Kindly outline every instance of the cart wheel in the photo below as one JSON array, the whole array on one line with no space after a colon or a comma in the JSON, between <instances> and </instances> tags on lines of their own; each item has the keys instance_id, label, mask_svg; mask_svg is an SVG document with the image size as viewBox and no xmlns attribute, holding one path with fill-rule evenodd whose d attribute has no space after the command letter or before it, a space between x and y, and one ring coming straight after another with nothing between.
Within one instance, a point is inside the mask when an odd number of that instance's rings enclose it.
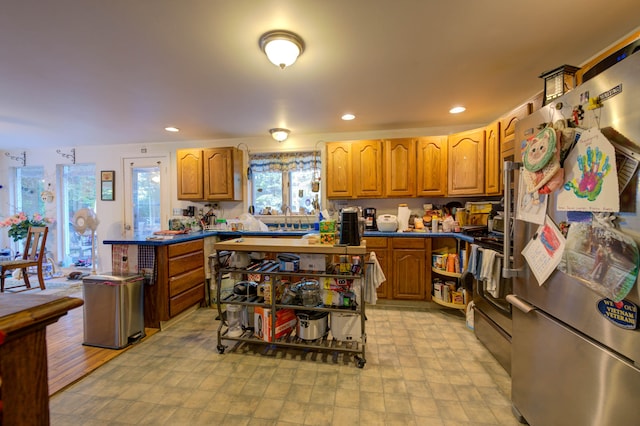
<instances>
[{"instance_id":1,"label":"cart wheel","mask_svg":"<svg viewBox=\"0 0 640 426\"><path fill-rule=\"evenodd\" d=\"M356 360L355 358L357 368L364 368L366 361L364 359L357 357L356 356Z\"/></svg>"},{"instance_id":2,"label":"cart wheel","mask_svg":"<svg viewBox=\"0 0 640 426\"><path fill-rule=\"evenodd\" d=\"M225 350L225 346L221 345L217 345L217 350L219 354L223 354Z\"/></svg>"}]
</instances>

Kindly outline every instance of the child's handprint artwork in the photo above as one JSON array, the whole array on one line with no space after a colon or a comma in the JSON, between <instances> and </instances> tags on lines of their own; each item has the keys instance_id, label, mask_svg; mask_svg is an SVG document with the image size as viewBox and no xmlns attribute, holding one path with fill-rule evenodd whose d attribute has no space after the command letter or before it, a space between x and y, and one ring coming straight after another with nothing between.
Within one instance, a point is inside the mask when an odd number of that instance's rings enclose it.
<instances>
[{"instance_id":1,"label":"child's handprint artwork","mask_svg":"<svg viewBox=\"0 0 640 426\"><path fill-rule=\"evenodd\" d=\"M585 198L592 201L596 200L602 189L604 178L611 169L608 156L603 154L597 146L594 150L588 147L586 153L577 157L577 162L581 175L564 184L564 189L571 191L571 189L578 198Z\"/></svg>"},{"instance_id":2,"label":"child's handprint artwork","mask_svg":"<svg viewBox=\"0 0 640 426\"><path fill-rule=\"evenodd\" d=\"M576 144L567 156L564 163L565 179L562 190L557 195L557 210L564 211L617 212L620 208L620 199L618 191L618 178L615 158L616 154L614 147L598 128L592 128L583 132Z\"/></svg>"}]
</instances>

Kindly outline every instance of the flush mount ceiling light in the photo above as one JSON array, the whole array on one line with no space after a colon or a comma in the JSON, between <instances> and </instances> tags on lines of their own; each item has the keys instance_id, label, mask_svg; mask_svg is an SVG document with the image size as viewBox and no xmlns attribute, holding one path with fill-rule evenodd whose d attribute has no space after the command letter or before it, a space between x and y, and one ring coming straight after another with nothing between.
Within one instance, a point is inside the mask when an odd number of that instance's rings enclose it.
<instances>
[{"instance_id":1,"label":"flush mount ceiling light","mask_svg":"<svg viewBox=\"0 0 640 426\"><path fill-rule=\"evenodd\" d=\"M165 130L169 132L179 132L179 129L175 127L171 126L167 127L165 127Z\"/></svg>"},{"instance_id":2,"label":"flush mount ceiling light","mask_svg":"<svg viewBox=\"0 0 640 426\"><path fill-rule=\"evenodd\" d=\"M456 106L449 110L450 113L452 114L456 114L464 112L467 109L464 107L460 106Z\"/></svg>"},{"instance_id":3,"label":"flush mount ceiling light","mask_svg":"<svg viewBox=\"0 0 640 426\"><path fill-rule=\"evenodd\" d=\"M276 141L281 142L285 141L288 138L290 131L289 129L281 128L273 128L269 130L269 131L271 135Z\"/></svg>"},{"instance_id":4,"label":"flush mount ceiling light","mask_svg":"<svg viewBox=\"0 0 640 426\"><path fill-rule=\"evenodd\" d=\"M265 33L259 39L259 46L271 62L282 69L292 65L303 52L305 47L304 42L297 34L283 30L276 30Z\"/></svg>"},{"instance_id":5,"label":"flush mount ceiling light","mask_svg":"<svg viewBox=\"0 0 640 426\"><path fill-rule=\"evenodd\" d=\"M343 115L342 115L341 119L345 121L348 121L356 119L354 114L347 113Z\"/></svg>"}]
</instances>

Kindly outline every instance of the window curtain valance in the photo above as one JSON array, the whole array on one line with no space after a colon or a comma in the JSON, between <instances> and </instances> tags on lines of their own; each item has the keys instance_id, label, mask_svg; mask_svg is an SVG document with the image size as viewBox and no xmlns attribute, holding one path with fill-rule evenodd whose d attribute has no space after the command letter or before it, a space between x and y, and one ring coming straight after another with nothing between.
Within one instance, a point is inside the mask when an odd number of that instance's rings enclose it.
<instances>
[{"instance_id":1,"label":"window curtain valance","mask_svg":"<svg viewBox=\"0 0 640 426\"><path fill-rule=\"evenodd\" d=\"M309 152L272 153L267 153L249 154L250 169L254 172L261 172L278 171L282 172L289 171L301 171L315 168L320 169L321 152L317 151Z\"/></svg>"}]
</instances>

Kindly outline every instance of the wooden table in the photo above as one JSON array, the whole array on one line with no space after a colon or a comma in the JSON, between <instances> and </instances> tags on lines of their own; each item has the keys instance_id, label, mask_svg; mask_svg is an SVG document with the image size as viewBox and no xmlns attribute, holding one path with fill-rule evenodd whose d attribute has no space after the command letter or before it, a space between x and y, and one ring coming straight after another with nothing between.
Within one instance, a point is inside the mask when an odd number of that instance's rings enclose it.
<instances>
[{"instance_id":1,"label":"wooden table","mask_svg":"<svg viewBox=\"0 0 640 426\"><path fill-rule=\"evenodd\" d=\"M44 295L0 293L0 377L2 381L0 396L2 403L1 423L9 425L49 425L49 402L47 360L46 326L55 322L69 311L84 304L82 299L76 298Z\"/></svg>"}]
</instances>

